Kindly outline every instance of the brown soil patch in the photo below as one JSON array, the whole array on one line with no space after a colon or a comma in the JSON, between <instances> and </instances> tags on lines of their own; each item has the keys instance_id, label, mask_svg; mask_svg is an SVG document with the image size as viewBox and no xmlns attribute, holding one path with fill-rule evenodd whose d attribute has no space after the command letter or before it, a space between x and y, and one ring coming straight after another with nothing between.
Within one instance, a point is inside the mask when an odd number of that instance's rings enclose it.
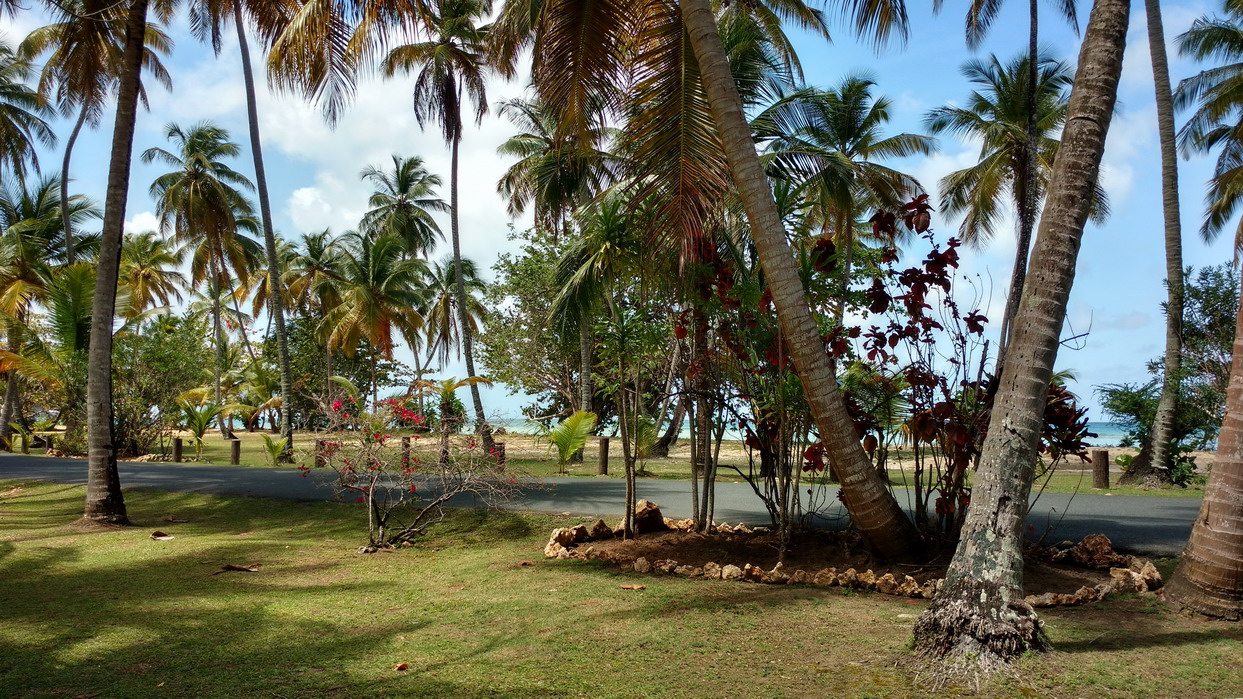
<instances>
[{"instance_id":1,"label":"brown soil patch","mask_svg":"<svg viewBox=\"0 0 1243 699\"><path fill-rule=\"evenodd\" d=\"M605 558L626 566L641 556L649 561L674 560L680 565L699 566L712 562L721 566L732 564L742 568L749 563L769 571L778 563L778 537L771 533L727 533L707 534L672 531L646 534L632 540L617 539L594 541L588 544ZM899 581L907 574L921 582L944 577L949 559L947 555L920 565L882 563L867 553L853 536L834 532L812 531L794 534L783 567L789 574L801 569L813 575L824 568L835 568L840 572L852 567L860 573L869 569L878 577L891 572ZM1095 570L1029 560L1024 574L1024 592L1029 595L1048 592L1071 593L1084 586L1091 587L1110 579L1108 570Z\"/></svg>"}]
</instances>

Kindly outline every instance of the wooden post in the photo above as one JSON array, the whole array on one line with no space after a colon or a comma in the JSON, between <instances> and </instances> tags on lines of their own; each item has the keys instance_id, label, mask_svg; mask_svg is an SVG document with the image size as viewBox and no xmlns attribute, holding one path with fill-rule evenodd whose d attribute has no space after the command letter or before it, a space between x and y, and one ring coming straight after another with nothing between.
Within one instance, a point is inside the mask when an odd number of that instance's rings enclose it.
<instances>
[{"instance_id":1,"label":"wooden post","mask_svg":"<svg viewBox=\"0 0 1243 699\"><path fill-rule=\"evenodd\" d=\"M409 467L411 460L411 436L403 436L401 439L401 463L403 467Z\"/></svg>"},{"instance_id":2,"label":"wooden post","mask_svg":"<svg viewBox=\"0 0 1243 699\"><path fill-rule=\"evenodd\" d=\"M1090 451L1090 456L1093 469L1093 487L1096 489L1110 489L1110 484L1109 480L1110 456L1109 451L1104 449L1094 449Z\"/></svg>"},{"instance_id":3,"label":"wooden post","mask_svg":"<svg viewBox=\"0 0 1243 699\"><path fill-rule=\"evenodd\" d=\"M230 465L240 465L241 443L241 439L232 439L230 447Z\"/></svg>"},{"instance_id":4,"label":"wooden post","mask_svg":"<svg viewBox=\"0 0 1243 699\"><path fill-rule=\"evenodd\" d=\"M324 440L315 440L315 449L314 454L316 467L323 467L327 465L326 453Z\"/></svg>"},{"instance_id":5,"label":"wooden post","mask_svg":"<svg viewBox=\"0 0 1243 699\"><path fill-rule=\"evenodd\" d=\"M54 437L49 435L44 437L44 446L46 450L50 452L54 450Z\"/></svg>"},{"instance_id":6,"label":"wooden post","mask_svg":"<svg viewBox=\"0 0 1243 699\"><path fill-rule=\"evenodd\" d=\"M607 437L601 437L598 439L599 445L599 454L598 475L608 475L609 469L609 445L610 439Z\"/></svg>"},{"instance_id":7,"label":"wooden post","mask_svg":"<svg viewBox=\"0 0 1243 699\"><path fill-rule=\"evenodd\" d=\"M27 434L21 434L21 449L23 454L30 454L30 440Z\"/></svg>"},{"instance_id":8,"label":"wooden post","mask_svg":"<svg viewBox=\"0 0 1243 699\"><path fill-rule=\"evenodd\" d=\"M172 459L173 463L181 463L183 460L183 438L179 437L173 437L172 442L172 448L173 452Z\"/></svg>"},{"instance_id":9,"label":"wooden post","mask_svg":"<svg viewBox=\"0 0 1243 699\"><path fill-rule=\"evenodd\" d=\"M506 462L506 453L505 442L494 442L494 453L498 466L504 466Z\"/></svg>"}]
</instances>

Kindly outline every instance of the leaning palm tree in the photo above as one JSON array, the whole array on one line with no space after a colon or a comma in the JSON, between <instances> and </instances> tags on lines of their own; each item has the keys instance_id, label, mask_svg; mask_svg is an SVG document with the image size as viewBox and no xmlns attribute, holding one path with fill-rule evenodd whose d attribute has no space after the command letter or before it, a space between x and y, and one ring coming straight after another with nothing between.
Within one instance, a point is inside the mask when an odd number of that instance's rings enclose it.
<instances>
[{"instance_id":1,"label":"leaning palm tree","mask_svg":"<svg viewBox=\"0 0 1243 699\"><path fill-rule=\"evenodd\" d=\"M0 175L8 176L5 171L24 179L28 163L38 171L37 144L51 145L55 143L55 136L44 118L52 117L52 111L38 94L26 82L34 74L29 62L18 59L10 46L0 43Z\"/></svg>"},{"instance_id":2,"label":"leaning palm tree","mask_svg":"<svg viewBox=\"0 0 1243 699\"><path fill-rule=\"evenodd\" d=\"M384 58L381 67L386 76L417 71L413 97L415 119L421 126L431 122L438 123L451 152L450 197L451 241L457 276L459 327L465 331L462 336L462 348L468 375L475 376L473 348L466 311L468 304L461 259L459 189L459 150L463 132L463 93L470 104L476 124L480 123L488 108L485 91L486 65L484 55L485 43L488 39L488 27L477 23L490 13L490 3L485 0L437 0L421 20L432 37L429 41L396 46ZM491 450L494 446L490 427L485 416L478 386L473 383L470 388L477 426L486 449Z\"/></svg>"},{"instance_id":3,"label":"leaning palm tree","mask_svg":"<svg viewBox=\"0 0 1243 699\"><path fill-rule=\"evenodd\" d=\"M1005 313L1001 326L1001 345L1004 351L1018 308L1028 264L1028 255L1031 243L1028 219L1035 220L1035 214L1024 209L1030 205L1038 207L1044 198L1059 142L1057 135L1065 121L1068 102L1066 91L1073 77L1068 65L1045 56L1038 57L1037 122L1039 147L1036 155L1037 171L1029 172L1029 142L1024 128L1028 118L1027 82L1029 73L1027 56L1021 55L1004 64L995 56L968 61L960 71L975 88L965 106L943 106L930 111L924 122L934 134L947 133L982 141L978 164L946 175L940 182L942 213L946 215L966 214L959 231L964 242L980 247L990 241L1009 201L1021 223ZM1100 223L1108 213L1105 192L1097 185L1094 195L1093 219Z\"/></svg>"},{"instance_id":4,"label":"leaning palm tree","mask_svg":"<svg viewBox=\"0 0 1243 699\"><path fill-rule=\"evenodd\" d=\"M252 190L253 186L248 179L228 166L223 160L239 155L240 147L228 139L228 131L204 121L186 130L174 123L166 126L165 135L175 146L176 153L156 146L142 153L143 162L160 161L174 169L156 178L150 189L163 229L184 247L191 248L192 284L207 283L213 302L213 318L217 359L216 368L216 404L222 404L220 380L225 345L220 298L225 289L231 289L234 276L244 285L254 264L258 247L248 237L239 234L239 223L253 224L250 204L238 189ZM220 420L221 433L227 437L227 426Z\"/></svg>"},{"instance_id":5,"label":"leaning palm tree","mask_svg":"<svg viewBox=\"0 0 1243 699\"><path fill-rule=\"evenodd\" d=\"M127 14L122 6L111 0L68 0L47 5L54 21L31 32L19 45L19 56L30 61L43 59L37 91L45 100L56 105L63 117L76 119L65 144L61 172L61 198L67 199L73 148L84 126L96 127L103 118L106 105L115 92L123 60ZM161 61L161 54L166 55L171 51L172 41L157 24L148 23L144 39L143 64L148 74L163 87L171 90L171 79ZM72 224L65 220L66 260L72 264L76 255ZM145 94L140 85L140 97L145 102Z\"/></svg>"},{"instance_id":6,"label":"leaning palm tree","mask_svg":"<svg viewBox=\"0 0 1243 699\"><path fill-rule=\"evenodd\" d=\"M372 406L378 405L377 363L379 358L392 359L396 335L401 335L409 342L416 337L424 321L417 309L424 305L426 296L420 283L427 271L423 261L406 258L403 240L389 236L372 237L365 234L355 234L347 242L348 253L342 258L340 278L330 282L341 301L327 312L320 328L329 345L352 357L364 340L368 343L371 372Z\"/></svg>"},{"instance_id":7,"label":"leaning palm tree","mask_svg":"<svg viewBox=\"0 0 1243 699\"><path fill-rule=\"evenodd\" d=\"M182 299L181 289L186 286L185 276L178 270L184 259L184 251L176 249L170 241L153 230L126 236L122 253L118 283L121 294L127 299L122 316L133 321L154 308L170 306L173 301Z\"/></svg>"},{"instance_id":8,"label":"leaning palm tree","mask_svg":"<svg viewBox=\"0 0 1243 699\"><path fill-rule=\"evenodd\" d=\"M626 106L617 89L639 70L650 85L681 83L680 75L694 76L711 113L694 121L714 128L693 130L695 144L718 143L729 168L709 167L702 174L713 181L731 176L750 225L750 233L772 293L780 324L829 455L844 480L843 492L854 520L870 544L885 556L907 558L918 542L912 525L873 468L868 457L852 433L852 423L808 304L769 182L760 163L712 5L706 0L681 0L676 7L653 0L613 0L604 6L583 0L542 3L531 0L508 0L498 15L494 56L507 75L515 72L517 57L530 46L535 60L531 76L542 99L560 109L562 129L583 132L600 104ZM857 3L846 5L856 30L881 35L904 28L905 14L900 3ZM746 3L765 12L773 25L789 19L799 20L802 3ZM699 159L685 158L697 177L682 180L701 191ZM628 47L645 47L632 65Z\"/></svg>"},{"instance_id":9,"label":"leaning palm tree","mask_svg":"<svg viewBox=\"0 0 1243 699\"><path fill-rule=\"evenodd\" d=\"M371 208L364 214L361 227L364 232L395 236L405 242L411 255L422 257L444 236L431 213L449 211L449 206L436 194L442 179L426 170L423 159L417 156L408 158L392 155L393 167L389 172L373 166L366 166L359 175L375 188L368 202Z\"/></svg>"}]
</instances>

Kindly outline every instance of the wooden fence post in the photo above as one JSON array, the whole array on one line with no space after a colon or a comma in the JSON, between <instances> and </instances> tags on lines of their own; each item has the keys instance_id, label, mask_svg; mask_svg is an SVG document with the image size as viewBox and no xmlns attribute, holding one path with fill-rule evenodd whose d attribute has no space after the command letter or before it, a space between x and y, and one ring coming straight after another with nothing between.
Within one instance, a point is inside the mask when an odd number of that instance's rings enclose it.
<instances>
[{"instance_id":1,"label":"wooden fence post","mask_svg":"<svg viewBox=\"0 0 1243 699\"><path fill-rule=\"evenodd\" d=\"M598 439L599 447L599 454L598 475L608 475L609 469L609 445L610 439L607 437L601 437Z\"/></svg>"},{"instance_id":2,"label":"wooden fence post","mask_svg":"<svg viewBox=\"0 0 1243 699\"><path fill-rule=\"evenodd\" d=\"M230 465L240 465L241 443L241 439L232 439L230 447Z\"/></svg>"},{"instance_id":3,"label":"wooden fence post","mask_svg":"<svg viewBox=\"0 0 1243 699\"><path fill-rule=\"evenodd\" d=\"M172 442L172 451L173 449L172 459L173 463L181 463L183 460L183 438L179 437L173 437Z\"/></svg>"},{"instance_id":4,"label":"wooden fence post","mask_svg":"<svg viewBox=\"0 0 1243 699\"><path fill-rule=\"evenodd\" d=\"M505 442L494 442L494 453L498 466L504 466L506 462L506 451Z\"/></svg>"},{"instance_id":5,"label":"wooden fence post","mask_svg":"<svg viewBox=\"0 0 1243 699\"><path fill-rule=\"evenodd\" d=\"M1096 489L1110 489L1110 478L1109 474L1110 462L1110 454L1108 450L1102 449L1092 449L1090 455L1093 471L1093 487Z\"/></svg>"},{"instance_id":6,"label":"wooden fence post","mask_svg":"<svg viewBox=\"0 0 1243 699\"><path fill-rule=\"evenodd\" d=\"M21 449L23 454L30 454L30 440L27 434L21 434Z\"/></svg>"},{"instance_id":7,"label":"wooden fence post","mask_svg":"<svg viewBox=\"0 0 1243 699\"><path fill-rule=\"evenodd\" d=\"M325 440L315 440L314 458L315 458L315 467L323 467L327 465L327 460L325 448Z\"/></svg>"}]
</instances>

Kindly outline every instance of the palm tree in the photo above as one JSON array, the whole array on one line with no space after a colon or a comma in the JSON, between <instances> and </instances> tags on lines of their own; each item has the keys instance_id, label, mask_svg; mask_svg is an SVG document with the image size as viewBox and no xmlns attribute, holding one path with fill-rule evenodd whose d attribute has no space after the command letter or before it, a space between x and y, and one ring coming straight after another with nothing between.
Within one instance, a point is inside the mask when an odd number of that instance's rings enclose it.
<instances>
[{"instance_id":1,"label":"palm tree","mask_svg":"<svg viewBox=\"0 0 1243 699\"><path fill-rule=\"evenodd\" d=\"M494 53L502 70L512 74L515 59L525 47L534 44L533 80L543 100L560 108L562 129L583 132L598 104L619 105L617 87L633 69L642 69L655 84L660 76L685 75L689 59L712 115L705 123L716 128L694 130L695 143L703 142L700 133L711 133L726 157L729 168L708 168L705 177L732 177L750 224L750 232L773 296L780 324L829 455L844 480L843 491L855 523L876 551L890 558L909 558L918 539L911 523L875 471L861 445L852 437L854 429L810 309L773 195L772 188L755 151L754 142L711 4L704 0L682 0L676 8L643 0L632 1L535 3L528 0L509 0L500 12ZM902 28L906 18L900 4L857 3L850 6L855 29L884 35ZM801 3L757 4L775 18L794 18ZM627 64L626 47L644 46L638 67ZM674 86L680 81L671 77L666 82ZM688 43L694 54L681 51Z\"/></svg>"},{"instance_id":2,"label":"palm tree","mask_svg":"<svg viewBox=\"0 0 1243 699\"><path fill-rule=\"evenodd\" d=\"M227 289L233 289L229 268L243 286L247 281L258 251L253 241L239 233L239 224L253 225L250 204L237 188L254 189L249 180L229 167L222 159L238 156L239 146L228 140L228 132L205 121L185 130L176 124L169 124L165 130L166 137L176 145L176 153L155 146L142 153L143 162L159 161L175 169L156 178L150 188L164 232L171 232L177 242L193 250L191 263L192 283L206 282L213 301L213 318L217 359L216 404L223 403L219 380L223 367L224 333L221 321L220 296ZM221 435L229 435L225 421L220 421Z\"/></svg>"},{"instance_id":3,"label":"palm tree","mask_svg":"<svg viewBox=\"0 0 1243 699\"><path fill-rule=\"evenodd\" d=\"M1029 74L1027 57L1022 54L1004 65L996 56L968 61L960 72L976 87L965 107L949 106L936 108L929 113L924 122L934 134L950 133L982 141L978 164L949 174L940 181L942 212L946 215L966 214L960 229L962 240L979 247L990 241L1003 210L1001 204L1009 197L1020 220L1019 237L1001 333L1003 349L1012 330L1026 274L1031 240L1031 224L1036 215L1025 210L1029 204L1038 208L1044 197L1059 143L1056 135L1065 121L1068 103L1065 91L1073 77L1069 66L1046 56L1038 57L1037 104L1038 149L1034 174L1030 169L1029 140L1024 128L1028 120L1027 82ZM1093 219L1100 223L1109 212L1104 191L1098 185L1094 190ZM1003 359L999 351L998 373Z\"/></svg>"},{"instance_id":4,"label":"palm tree","mask_svg":"<svg viewBox=\"0 0 1243 699\"><path fill-rule=\"evenodd\" d=\"M409 158L393 155L393 170L384 171L374 166L366 166L359 175L374 186L374 191L369 200L370 209L363 217L361 227L364 232L396 236L405 243L411 255L423 256L444 236L430 213L448 211L449 207L437 194L436 189L442 185L441 179L426 169L423 159L417 156Z\"/></svg>"},{"instance_id":5,"label":"palm tree","mask_svg":"<svg viewBox=\"0 0 1243 699\"><path fill-rule=\"evenodd\" d=\"M824 229L835 236L837 249L844 252L842 271L843 283L849 283L858 215L868 208L895 210L924 190L917 180L908 175L880 164L876 160L932 153L936 148L933 139L915 134L883 135L882 129L890 117L891 101L885 97L872 97L873 80L853 75L842 80L838 87L826 90L808 88L786 96L759 114L751 124L758 138L768 140L772 168L777 176L797 182L815 204ZM838 304L837 320L840 325L846 304Z\"/></svg>"},{"instance_id":6,"label":"palm tree","mask_svg":"<svg viewBox=\"0 0 1243 699\"><path fill-rule=\"evenodd\" d=\"M118 283L120 294L126 299L122 316L130 320L136 320L152 308L169 306L175 298L179 302L182 298L181 289L187 284L184 276L177 269L183 262L184 252L173 247L168 240L154 230L127 236L122 251Z\"/></svg>"},{"instance_id":7,"label":"palm tree","mask_svg":"<svg viewBox=\"0 0 1243 699\"><path fill-rule=\"evenodd\" d=\"M305 235L289 263L289 269L285 276L286 285L289 290L291 307L301 309L322 324L328 312L340 303L339 283L342 279L342 267L344 256L328 230ZM325 403L331 402L332 386L332 349L330 343L325 343L325 393L323 397Z\"/></svg>"},{"instance_id":8,"label":"palm tree","mask_svg":"<svg viewBox=\"0 0 1243 699\"><path fill-rule=\"evenodd\" d=\"M69 198L67 206L61 207L59 179L53 177L44 179L29 187L19 180L0 190L0 262L0 311L14 320L8 330L10 352L17 352L23 341L24 327L31 304L42 299L53 276L50 266L64 261L63 221L67 220L78 225L100 217L97 204L80 195ZM0 416L0 438L8 439L12 430L10 423L19 400L17 372L8 371L3 412Z\"/></svg>"},{"instance_id":9,"label":"palm tree","mask_svg":"<svg viewBox=\"0 0 1243 699\"><path fill-rule=\"evenodd\" d=\"M480 123L488 108L485 92L485 67L484 50L489 28L476 23L490 13L490 3L477 0L438 0L422 19L433 40L394 47L384 58L381 65L386 76L418 71L414 86L413 103L416 120L421 126L433 121L439 124L445 141L451 149L450 197L451 239L457 276L459 327L464 330L470 328L466 313L469 304L461 262L459 215L459 149L463 131L463 92L472 106L475 123ZM477 424L485 449L491 451L494 447L491 431L484 413L478 385L472 383L470 390ZM476 376L471 335L468 330L462 334L462 348L468 375Z\"/></svg>"},{"instance_id":10,"label":"palm tree","mask_svg":"<svg viewBox=\"0 0 1243 699\"><path fill-rule=\"evenodd\" d=\"M55 143L55 136L44 118L52 116L52 111L36 92L25 83L34 73L28 62L18 59L10 46L0 43L0 174L7 170L19 178L25 178L27 161L38 171L36 141L50 146Z\"/></svg>"},{"instance_id":11,"label":"palm tree","mask_svg":"<svg viewBox=\"0 0 1243 699\"><path fill-rule=\"evenodd\" d=\"M1079 76L1073 87L1059 156L1049 177L1050 186L1032 256L1033 275L1024 287L1011 350L1027 361L1007 363L1001 374L990 421L1005 428L989 430L985 440L968 513L943 588L915 626L915 649L934 657L947 657L956 662L971 661L986 669L1010 662L1028 650L1045 648L1047 643L1033 609L1022 600L1024 527L1046 402L1084 226L1089 217L1107 132L1115 103L1126 38L1130 3L1126 0L1096 0L1079 55Z\"/></svg>"},{"instance_id":12,"label":"palm tree","mask_svg":"<svg viewBox=\"0 0 1243 699\"><path fill-rule=\"evenodd\" d=\"M422 311L428 356L434 357L442 364L447 363L455 350L460 355L463 333L459 323L464 315L469 324L465 332L472 334L477 333L488 313L479 297L486 291L486 284L479 276L475 263L468 258L463 258L461 268L465 277L464 283L467 290L468 307L465 314L457 313L457 294L456 265L451 256L446 256L442 261L432 263L425 280L427 295L426 309Z\"/></svg>"},{"instance_id":13,"label":"palm tree","mask_svg":"<svg viewBox=\"0 0 1243 699\"><path fill-rule=\"evenodd\" d=\"M347 241L348 253L342 256L340 278L331 282L340 301L326 313L321 328L330 347L341 349L348 356L353 356L363 339L369 343L371 370L372 406L378 405L377 361L381 357L391 360L395 342L394 334L400 334L413 346L424 321L417 309L424 306L427 297L420 283L427 271L423 261L406 258L404 241L390 236L373 237L365 234L356 234Z\"/></svg>"},{"instance_id":14,"label":"palm tree","mask_svg":"<svg viewBox=\"0 0 1243 699\"><path fill-rule=\"evenodd\" d=\"M118 72L117 106L113 132L95 291L93 299L87 387L88 463L88 480L84 520L110 524L128 524L128 519L120 486L113 435L113 420L111 382L112 374L112 325L115 314L118 276L134 134L143 62L149 0L131 0L126 21L124 49Z\"/></svg>"},{"instance_id":15,"label":"palm tree","mask_svg":"<svg viewBox=\"0 0 1243 699\"><path fill-rule=\"evenodd\" d=\"M38 87L39 94L47 101L56 104L62 116L76 119L65 145L61 173L61 199L68 199L69 174L73 148L84 125L97 126L103 117L106 104L116 90L124 52L126 14L119 5L111 0L68 0L47 5L53 16L53 22L30 33L19 46L18 55L28 61L43 60ZM143 64L147 71L159 84L171 90L171 79L159 57L171 51L172 41L157 24L148 23L144 39ZM66 260L73 264L76 254L71 222L65 220ZM140 97L145 103L145 93L140 84Z\"/></svg>"}]
</instances>

